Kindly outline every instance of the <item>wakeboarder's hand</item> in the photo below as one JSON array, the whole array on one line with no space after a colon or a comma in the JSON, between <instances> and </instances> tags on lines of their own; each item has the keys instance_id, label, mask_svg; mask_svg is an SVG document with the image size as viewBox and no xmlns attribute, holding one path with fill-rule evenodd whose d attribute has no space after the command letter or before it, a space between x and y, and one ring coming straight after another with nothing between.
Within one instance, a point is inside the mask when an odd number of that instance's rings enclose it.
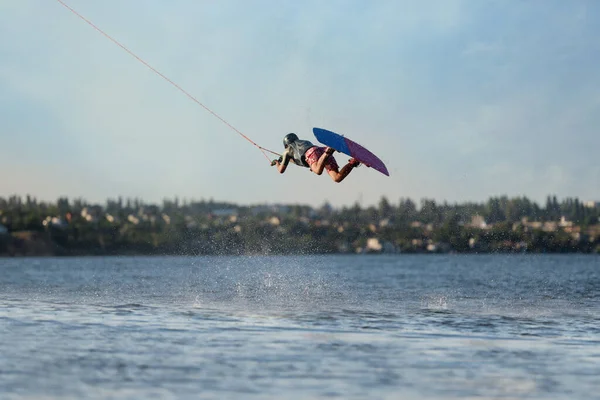
<instances>
[{"instance_id":1,"label":"wakeboarder's hand","mask_svg":"<svg viewBox=\"0 0 600 400\"><path fill-rule=\"evenodd\" d=\"M277 165L278 167L281 162L283 158L284 157L280 156L279 159L276 159L271 162L271 166Z\"/></svg>"}]
</instances>

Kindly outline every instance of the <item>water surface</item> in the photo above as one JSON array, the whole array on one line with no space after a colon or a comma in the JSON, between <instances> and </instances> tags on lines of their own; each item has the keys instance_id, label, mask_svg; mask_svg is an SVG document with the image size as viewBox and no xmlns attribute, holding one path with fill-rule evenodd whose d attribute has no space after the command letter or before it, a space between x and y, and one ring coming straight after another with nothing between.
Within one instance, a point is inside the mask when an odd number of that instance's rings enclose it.
<instances>
[{"instance_id":1,"label":"water surface","mask_svg":"<svg viewBox=\"0 0 600 400\"><path fill-rule=\"evenodd\" d=\"M0 259L0 394L7 399L57 398L100 399L180 398L235 399L243 398L302 399L317 398L370 399L589 399L600 394L600 256L512 256L496 255L466 256L399 256L214 257Z\"/></svg>"}]
</instances>

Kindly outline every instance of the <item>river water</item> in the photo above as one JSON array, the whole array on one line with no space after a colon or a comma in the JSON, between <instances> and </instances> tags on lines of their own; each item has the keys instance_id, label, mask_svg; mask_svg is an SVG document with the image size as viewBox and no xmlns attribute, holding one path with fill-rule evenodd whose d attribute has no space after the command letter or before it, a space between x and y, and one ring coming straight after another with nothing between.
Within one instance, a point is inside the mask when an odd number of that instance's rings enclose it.
<instances>
[{"instance_id":1,"label":"river water","mask_svg":"<svg viewBox=\"0 0 600 400\"><path fill-rule=\"evenodd\" d=\"M0 259L0 396L4 399L254 399L304 399L325 398L358 399L589 399L600 397L600 256L558 255L353 255L347 256L36 258Z\"/></svg>"}]
</instances>

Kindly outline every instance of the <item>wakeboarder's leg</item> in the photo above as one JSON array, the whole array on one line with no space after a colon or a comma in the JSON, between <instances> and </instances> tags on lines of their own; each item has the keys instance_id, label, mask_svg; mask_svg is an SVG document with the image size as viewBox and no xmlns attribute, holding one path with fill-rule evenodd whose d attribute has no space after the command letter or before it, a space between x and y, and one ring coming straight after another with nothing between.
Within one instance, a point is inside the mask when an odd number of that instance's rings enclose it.
<instances>
[{"instance_id":1,"label":"wakeboarder's leg","mask_svg":"<svg viewBox=\"0 0 600 400\"><path fill-rule=\"evenodd\" d=\"M353 158L340 170L342 171L333 170L329 170L328 172L331 177L334 181L334 182L339 183L343 181L349 174L352 170L360 165L358 161Z\"/></svg>"},{"instance_id":2,"label":"wakeboarder's leg","mask_svg":"<svg viewBox=\"0 0 600 400\"><path fill-rule=\"evenodd\" d=\"M326 163L329 158L333 153L335 149L328 147L327 147L317 162L311 165L311 170L318 175L321 175L325 167Z\"/></svg>"}]
</instances>

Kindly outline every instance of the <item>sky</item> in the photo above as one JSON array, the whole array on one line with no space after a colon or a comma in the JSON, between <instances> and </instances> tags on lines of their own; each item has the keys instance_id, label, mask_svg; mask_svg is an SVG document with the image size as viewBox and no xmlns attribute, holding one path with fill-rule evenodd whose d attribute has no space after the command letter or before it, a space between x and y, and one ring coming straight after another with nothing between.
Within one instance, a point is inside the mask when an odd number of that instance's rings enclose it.
<instances>
[{"instance_id":1,"label":"sky","mask_svg":"<svg viewBox=\"0 0 600 400\"><path fill-rule=\"evenodd\" d=\"M54 200L61 196L99 202L122 195L159 203L164 198L219 200L245 204L276 203L343 206L376 204L383 195L390 200L431 198L442 202L484 201L494 195L525 196L543 203L548 194L600 201L600 2L593 0L435 0L303 0L127 0L64 0L71 6L261 146L281 153L283 136L291 131L317 144L311 129L316 126L340 133L370 149L388 165L390 178L361 165L340 184L293 165L281 176L256 147L54 0L1 0L0 5L0 196L31 194L42 200ZM350 157L336 152L336 159L342 166Z\"/></svg>"}]
</instances>

